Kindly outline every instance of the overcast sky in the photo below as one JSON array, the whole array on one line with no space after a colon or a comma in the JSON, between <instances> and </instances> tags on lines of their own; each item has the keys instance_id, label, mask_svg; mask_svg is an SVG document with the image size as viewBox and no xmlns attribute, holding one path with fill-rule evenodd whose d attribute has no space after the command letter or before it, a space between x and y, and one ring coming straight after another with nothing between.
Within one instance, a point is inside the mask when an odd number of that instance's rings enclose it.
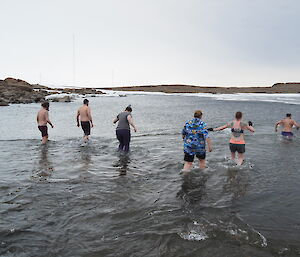
<instances>
[{"instance_id":1,"label":"overcast sky","mask_svg":"<svg viewBox=\"0 0 300 257\"><path fill-rule=\"evenodd\" d=\"M300 35L299 31L300 19L300 0L116 0L0 0L0 79L11 77L23 79L31 83L60 86L73 86L104 87L128 85L173 84L186 84L204 86L269 86L277 82L300 82Z\"/></svg>"}]
</instances>

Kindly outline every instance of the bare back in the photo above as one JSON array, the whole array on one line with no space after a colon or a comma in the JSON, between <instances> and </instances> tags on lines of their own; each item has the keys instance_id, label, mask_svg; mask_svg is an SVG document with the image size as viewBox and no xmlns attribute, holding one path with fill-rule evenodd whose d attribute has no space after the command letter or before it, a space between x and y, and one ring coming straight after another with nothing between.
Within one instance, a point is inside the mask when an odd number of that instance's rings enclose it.
<instances>
[{"instance_id":1,"label":"bare back","mask_svg":"<svg viewBox=\"0 0 300 257\"><path fill-rule=\"evenodd\" d=\"M227 127L230 128L231 128L232 134L231 132L231 137L230 142L236 144L245 144L244 135L244 130L247 129L247 124L242 122L239 120L235 120L230 123L227 124Z\"/></svg>"},{"instance_id":2,"label":"bare back","mask_svg":"<svg viewBox=\"0 0 300 257\"><path fill-rule=\"evenodd\" d=\"M90 121L91 119L90 110L89 106L85 105L81 106L78 110L78 113L80 117L80 120L83 121Z\"/></svg>"},{"instance_id":3,"label":"bare back","mask_svg":"<svg viewBox=\"0 0 300 257\"><path fill-rule=\"evenodd\" d=\"M39 126L46 126L48 121L48 111L45 109L43 108L38 112L37 117L37 122Z\"/></svg>"},{"instance_id":4,"label":"bare back","mask_svg":"<svg viewBox=\"0 0 300 257\"><path fill-rule=\"evenodd\" d=\"M294 125L295 125L295 121L294 120L289 118L284 118L286 119L281 120L279 124L283 126L283 130L281 131L287 132L291 132Z\"/></svg>"}]
</instances>

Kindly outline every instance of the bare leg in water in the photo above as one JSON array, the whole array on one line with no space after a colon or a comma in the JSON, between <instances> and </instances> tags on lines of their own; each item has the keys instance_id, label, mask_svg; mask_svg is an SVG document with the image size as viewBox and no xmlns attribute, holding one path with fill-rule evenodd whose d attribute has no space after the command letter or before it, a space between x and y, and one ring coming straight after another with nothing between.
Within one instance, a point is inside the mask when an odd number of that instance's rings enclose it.
<instances>
[{"instance_id":1,"label":"bare leg in water","mask_svg":"<svg viewBox=\"0 0 300 257\"><path fill-rule=\"evenodd\" d=\"M231 152L231 160L234 161L235 161L235 152Z\"/></svg>"},{"instance_id":2,"label":"bare leg in water","mask_svg":"<svg viewBox=\"0 0 300 257\"><path fill-rule=\"evenodd\" d=\"M245 154L241 153L238 153L238 158L237 165L242 165L244 161L244 156L243 155Z\"/></svg>"},{"instance_id":3,"label":"bare leg in water","mask_svg":"<svg viewBox=\"0 0 300 257\"><path fill-rule=\"evenodd\" d=\"M192 164L194 163L185 161L183 169L183 171L190 171L192 167Z\"/></svg>"},{"instance_id":4,"label":"bare leg in water","mask_svg":"<svg viewBox=\"0 0 300 257\"><path fill-rule=\"evenodd\" d=\"M42 144L46 144L48 140L48 136L44 136L43 138L42 136Z\"/></svg>"},{"instance_id":5,"label":"bare leg in water","mask_svg":"<svg viewBox=\"0 0 300 257\"><path fill-rule=\"evenodd\" d=\"M199 159L199 169L205 169L206 168L206 164L205 159Z\"/></svg>"}]
</instances>

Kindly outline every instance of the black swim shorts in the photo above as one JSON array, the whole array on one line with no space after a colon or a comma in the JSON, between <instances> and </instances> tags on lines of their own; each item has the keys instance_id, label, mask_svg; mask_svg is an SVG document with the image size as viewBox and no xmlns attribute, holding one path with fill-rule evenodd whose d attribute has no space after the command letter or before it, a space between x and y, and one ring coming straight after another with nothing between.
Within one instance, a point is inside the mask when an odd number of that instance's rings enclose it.
<instances>
[{"instance_id":1,"label":"black swim shorts","mask_svg":"<svg viewBox=\"0 0 300 257\"><path fill-rule=\"evenodd\" d=\"M46 125L42 125L44 126L38 126L38 128L40 131L42 135L42 137L48 136L48 129Z\"/></svg>"},{"instance_id":2,"label":"black swim shorts","mask_svg":"<svg viewBox=\"0 0 300 257\"><path fill-rule=\"evenodd\" d=\"M90 135L90 129L91 131L90 122L88 121L81 121L81 125L83 132L84 130L84 135L86 136Z\"/></svg>"},{"instance_id":3,"label":"black swim shorts","mask_svg":"<svg viewBox=\"0 0 300 257\"><path fill-rule=\"evenodd\" d=\"M192 162L194 161L194 157L195 155L191 155L187 153L184 153L184 161L188 162ZM198 159L203 160L206 158L206 152L204 152L200 154L196 154L196 156Z\"/></svg>"},{"instance_id":4,"label":"black swim shorts","mask_svg":"<svg viewBox=\"0 0 300 257\"><path fill-rule=\"evenodd\" d=\"M236 152L241 153L245 153L245 144L235 144L231 143L229 144L230 150L233 154L234 153Z\"/></svg>"}]
</instances>

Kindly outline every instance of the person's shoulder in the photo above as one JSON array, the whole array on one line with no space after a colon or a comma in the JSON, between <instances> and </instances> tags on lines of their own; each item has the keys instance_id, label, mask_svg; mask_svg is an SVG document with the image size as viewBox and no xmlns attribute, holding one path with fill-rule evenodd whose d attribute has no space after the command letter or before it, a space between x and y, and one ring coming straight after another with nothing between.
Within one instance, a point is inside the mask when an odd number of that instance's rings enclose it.
<instances>
[{"instance_id":1,"label":"person's shoulder","mask_svg":"<svg viewBox=\"0 0 300 257\"><path fill-rule=\"evenodd\" d=\"M199 124L200 126L205 127L206 127L207 123L206 125L206 122L205 122L201 120L200 119Z\"/></svg>"}]
</instances>

